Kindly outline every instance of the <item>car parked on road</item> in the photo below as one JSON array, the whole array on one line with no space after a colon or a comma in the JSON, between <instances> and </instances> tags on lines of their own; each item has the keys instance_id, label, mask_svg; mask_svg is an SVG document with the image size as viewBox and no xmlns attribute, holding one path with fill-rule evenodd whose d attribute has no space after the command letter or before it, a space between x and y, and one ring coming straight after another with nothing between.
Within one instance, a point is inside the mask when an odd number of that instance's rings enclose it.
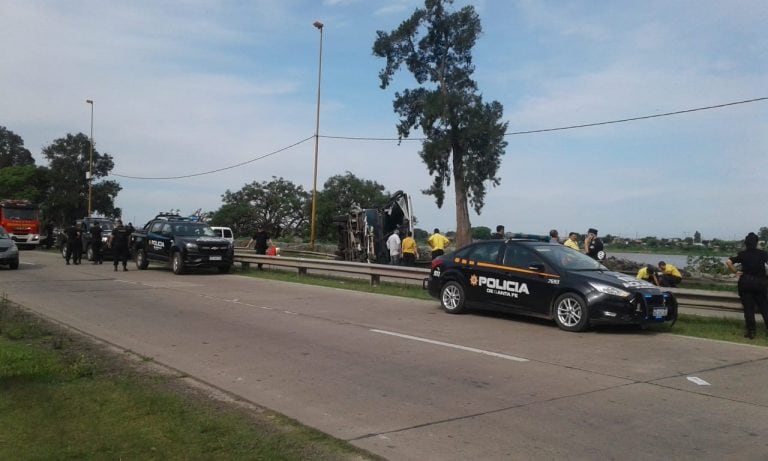
<instances>
[{"instance_id":1,"label":"car parked on road","mask_svg":"<svg viewBox=\"0 0 768 461\"><path fill-rule=\"evenodd\" d=\"M507 239L475 242L432 261L427 287L431 295L439 299L445 312L458 314L470 308L499 310L554 320L561 329L569 331L582 331L593 325L605 323L642 325L677 320L677 301L672 293L631 276L608 270L605 266L580 252L558 244L529 239Z\"/></svg>"},{"instance_id":2,"label":"car parked on road","mask_svg":"<svg viewBox=\"0 0 768 461\"><path fill-rule=\"evenodd\" d=\"M235 241L232 229L228 227L214 226L210 226L216 236L223 238L233 243Z\"/></svg>"},{"instance_id":3,"label":"car parked on road","mask_svg":"<svg viewBox=\"0 0 768 461\"><path fill-rule=\"evenodd\" d=\"M0 225L0 265L8 265L10 269L16 270L19 266L19 250L11 235Z\"/></svg>"}]
</instances>

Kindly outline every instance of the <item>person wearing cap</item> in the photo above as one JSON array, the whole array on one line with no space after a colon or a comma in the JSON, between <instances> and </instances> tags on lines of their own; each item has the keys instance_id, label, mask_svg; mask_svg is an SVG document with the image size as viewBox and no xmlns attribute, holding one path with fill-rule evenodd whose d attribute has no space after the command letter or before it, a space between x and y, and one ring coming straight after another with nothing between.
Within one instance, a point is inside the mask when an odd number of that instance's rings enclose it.
<instances>
[{"instance_id":1,"label":"person wearing cap","mask_svg":"<svg viewBox=\"0 0 768 461\"><path fill-rule=\"evenodd\" d=\"M577 239L578 239L578 234L575 232L570 232L569 235L568 239L565 240L564 245L565 246L575 250L578 251L580 250Z\"/></svg>"},{"instance_id":2,"label":"person wearing cap","mask_svg":"<svg viewBox=\"0 0 768 461\"><path fill-rule=\"evenodd\" d=\"M431 258L434 259L439 256L443 255L445 248L450 244L449 239L441 234L438 228L435 228L433 234L427 239L427 243L430 247L431 251Z\"/></svg>"},{"instance_id":3,"label":"person wearing cap","mask_svg":"<svg viewBox=\"0 0 768 461\"><path fill-rule=\"evenodd\" d=\"M658 277L657 277L655 268L650 263L641 267L638 272L636 276L637 279L643 280L653 284L659 286L660 284Z\"/></svg>"},{"instance_id":4,"label":"person wearing cap","mask_svg":"<svg viewBox=\"0 0 768 461\"><path fill-rule=\"evenodd\" d=\"M597 236L598 232L596 228L589 228L587 234L584 244L584 253L596 260L601 262L606 259L606 255L604 250L604 246L602 240Z\"/></svg>"},{"instance_id":5,"label":"person wearing cap","mask_svg":"<svg viewBox=\"0 0 768 461\"><path fill-rule=\"evenodd\" d=\"M738 291L743 307L746 329L745 338L754 339L756 332L755 309L759 310L764 320L764 324L768 329L768 279L766 279L766 264L768 264L768 253L757 248L758 240L757 234L750 232L744 240L746 249L725 261L727 268L738 276ZM736 264L741 264L740 270L736 268Z\"/></svg>"},{"instance_id":6,"label":"person wearing cap","mask_svg":"<svg viewBox=\"0 0 768 461\"><path fill-rule=\"evenodd\" d=\"M679 270L674 265L661 261L657 264L662 273L660 282L661 286L668 287L677 287L682 280L682 276Z\"/></svg>"}]
</instances>

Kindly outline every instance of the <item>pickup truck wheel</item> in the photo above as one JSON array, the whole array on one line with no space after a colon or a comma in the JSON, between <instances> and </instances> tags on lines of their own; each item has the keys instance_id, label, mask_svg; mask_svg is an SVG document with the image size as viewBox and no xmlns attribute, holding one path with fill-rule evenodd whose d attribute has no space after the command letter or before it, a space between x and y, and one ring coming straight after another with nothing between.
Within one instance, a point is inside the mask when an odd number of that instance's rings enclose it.
<instances>
[{"instance_id":1,"label":"pickup truck wheel","mask_svg":"<svg viewBox=\"0 0 768 461\"><path fill-rule=\"evenodd\" d=\"M92 245L88 245L87 249L86 250L86 256L88 261L94 261L95 259L95 257Z\"/></svg>"},{"instance_id":2,"label":"pickup truck wheel","mask_svg":"<svg viewBox=\"0 0 768 461\"><path fill-rule=\"evenodd\" d=\"M149 262L146 256L145 250L141 249L140 248L137 252L136 259L136 263L137 267L139 270L143 270L147 269Z\"/></svg>"},{"instance_id":3,"label":"pickup truck wheel","mask_svg":"<svg viewBox=\"0 0 768 461\"><path fill-rule=\"evenodd\" d=\"M224 274L229 273L231 266L227 265L228 266L219 266L218 269L219 273Z\"/></svg>"},{"instance_id":4,"label":"pickup truck wheel","mask_svg":"<svg viewBox=\"0 0 768 461\"><path fill-rule=\"evenodd\" d=\"M184 264L183 258L181 252L178 251L173 254L172 263L172 269L174 274L179 275L183 274L185 269Z\"/></svg>"},{"instance_id":5,"label":"pickup truck wheel","mask_svg":"<svg viewBox=\"0 0 768 461\"><path fill-rule=\"evenodd\" d=\"M61 247L61 251L62 257L66 259L66 255L67 251L66 244L63 244Z\"/></svg>"}]
</instances>

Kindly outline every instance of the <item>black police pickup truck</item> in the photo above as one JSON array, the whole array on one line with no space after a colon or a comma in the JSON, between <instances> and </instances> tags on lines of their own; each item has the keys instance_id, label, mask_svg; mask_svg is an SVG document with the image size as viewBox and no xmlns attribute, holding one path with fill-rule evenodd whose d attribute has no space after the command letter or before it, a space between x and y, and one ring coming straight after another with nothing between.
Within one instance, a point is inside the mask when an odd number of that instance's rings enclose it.
<instances>
[{"instance_id":1,"label":"black police pickup truck","mask_svg":"<svg viewBox=\"0 0 768 461\"><path fill-rule=\"evenodd\" d=\"M131 237L131 246L138 269L143 270L147 268L150 262L158 262L169 264L175 274L182 274L190 268L215 267L222 273L228 273L234 261L234 245L226 239L217 237L211 227L204 223L195 221L175 215L159 215L154 219L150 221L140 230L135 231Z\"/></svg>"},{"instance_id":2,"label":"black police pickup truck","mask_svg":"<svg viewBox=\"0 0 768 461\"><path fill-rule=\"evenodd\" d=\"M677 302L673 294L649 283L621 273L609 271L604 265L581 253L560 244L529 240L508 239L476 242L433 260L427 285L430 294L440 300L442 308L449 313L460 313L469 308L493 309L554 320L561 329L568 331L583 331L591 325L603 323L635 324L639 325L677 320Z\"/></svg>"}]
</instances>

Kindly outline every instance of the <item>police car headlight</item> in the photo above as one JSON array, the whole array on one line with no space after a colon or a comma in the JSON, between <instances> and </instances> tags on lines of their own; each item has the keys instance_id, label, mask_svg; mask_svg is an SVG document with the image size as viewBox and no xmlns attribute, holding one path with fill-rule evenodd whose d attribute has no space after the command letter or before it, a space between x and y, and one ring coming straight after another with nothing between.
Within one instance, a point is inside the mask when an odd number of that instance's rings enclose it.
<instances>
[{"instance_id":1,"label":"police car headlight","mask_svg":"<svg viewBox=\"0 0 768 461\"><path fill-rule=\"evenodd\" d=\"M102 238L102 243L106 243L108 241L108 237L104 236Z\"/></svg>"},{"instance_id":2,"label":"police car headlight","mask_svg":"<svg viewBox=\"0 0 768 461\"><path fill-rule=\"evenodd\" d=\"M186 243L185 245L187 249L192 251L196 251L198 250L198 246L196 243L188 242L190 243Z\"/></svg>"},{"instance_id":3,"label":"police car headlight","mask_svg":"<svg viewBox=\"0 0 768 461\"><path fill-rule=\"evenodd\" d=\"M617 296L624 298L628 297L632 294L624 290L617 288L613 286L595 282L588 282L594 289L601 293L610 295Z\"/></svg>"}]
</instances>

